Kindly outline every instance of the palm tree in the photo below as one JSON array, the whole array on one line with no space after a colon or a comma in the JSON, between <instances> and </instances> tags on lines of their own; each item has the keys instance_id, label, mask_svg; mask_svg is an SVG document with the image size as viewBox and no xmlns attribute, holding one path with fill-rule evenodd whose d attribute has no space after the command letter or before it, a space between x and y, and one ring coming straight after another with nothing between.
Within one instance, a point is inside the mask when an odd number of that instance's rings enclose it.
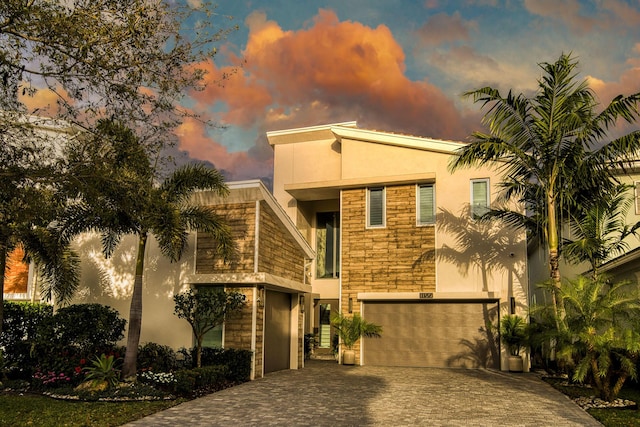
<instances>
[{"instance_id":1,"label":"palm tree","mask_svg":"<svg viewBox=\"0 0 640 427\"><path fill-rule=\"evenodd\" d=\"M566 239L563 245L563 254L567 259L578 262L590 262L592 278L597 279L600 266L608 260L629 250L630 246L627 238L631 236L637 236L640 222L632 225L626 223L626 217L633 201L628 195L628 185L618 185L611 194L605 194L592 205L585 209L578 212L571 221L571 232L573 239Z\"/></svg>"},{"instance_id":2,"label":"palm tree","mask_svg":"<svg viewBox=\"0 0 640 427\"><path fill-rule=\"evenodd\" d=\"M491 164L503 173L502 197L505 202L515 201L527 209L527 213L507 208L493 211L490 215L501 217L511 224L527 228L531 235L538 236L546 246L554 305L559 311L563 308L557 304L557 293L561 286L559 266L561 234L561 221L577 206L587 207L593 198L611 190L615 185L612 164L628 164L639 149L640 131L635 131L608 141L610 130L620 118L632 123L638 116L639 93L626 97L618 96L600 112L596 112L598 104L586 80L577 81L576 61L563 53L555 63L542 63L543 76L538 80L538 90L534 96L514 95L510 90L505 98L497 89L486 87L464 94L488 109L483 118L483 124L487 126L488 132L473 132L471 143L463 147L450 165L452 170L477 165Z\"/></svg>"},{"instance_id":3,"label":"palm tree","mask_svg":"<svg viewBox=\"0 0 640 427\"><path fill-rule=\"evenodd\" d=\"M142 292L145 255L148 238L152 235L157 241L161 252L173 262L179 260L187 246L188 230L196 230L212 233L218 244L218 254L227 261L234 253L235 249L230 230L223 218L209 208L192 205L189 199L195 190L211 190L220 195L226 195L228 191L222 176L217 170L200 165L190 165L179 168L159 184L154 183L154 169L144 147L132 131L118 122L104 121L98 125L98 134L89 145L85 142L73 147L69 157L70 188L75 188L77 200L69 207L62 227L64 236L68 238L84 231L94 231L101 234L103 252L106 257L110 256L124 235L135 234L138 238L134 283L130 308L127 344L122 374L124 378L135 378L137 353L140 337L142 313Z\"/></svg>"}]
</instances>

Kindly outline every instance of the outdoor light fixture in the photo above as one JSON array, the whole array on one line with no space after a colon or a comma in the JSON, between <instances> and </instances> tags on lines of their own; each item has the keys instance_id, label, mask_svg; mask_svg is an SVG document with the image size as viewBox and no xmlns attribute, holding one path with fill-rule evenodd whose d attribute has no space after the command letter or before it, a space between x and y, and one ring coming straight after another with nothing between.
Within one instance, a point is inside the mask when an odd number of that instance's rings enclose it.
<instances>
[{"instance_id":1,"label":"outdoor light fixture","mask_svg":"<svg viewBox=\"0 0 640 427\"><path fill-rule=\"evenodd\" d=\"M348 312L351 313L353 312L353 300L351 296L352 295L349 295L348 302Z\"/></svg>"},{"instance_id":2,"label":"outdoor light fixture","mask_svg":"<svg viewBox=\"0 0 640 427\"><path fill-rule=\"evenodd\" d=\"M303 313L305 312L305 299L304 295L300 295L299 298L299 303L301 307L300 309L302 314Z\"/></svg>"}]
</instances>

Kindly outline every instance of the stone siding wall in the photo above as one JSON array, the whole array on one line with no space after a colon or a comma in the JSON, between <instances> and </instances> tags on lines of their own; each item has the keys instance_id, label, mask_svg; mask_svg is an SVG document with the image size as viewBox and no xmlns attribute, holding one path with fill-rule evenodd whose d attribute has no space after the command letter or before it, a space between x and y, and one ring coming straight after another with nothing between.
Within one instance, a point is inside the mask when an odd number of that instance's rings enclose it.
<instances>
[{"instance_id":1,"label":"stone siding wall","mask_svg":"<svg viewBox=\"0 0 640 427\"><path fill-rule=\"evenodd\" d=\"M304 280L304 253L287 231L267 203L261 201L260 210L259 251L259 258L258 263L260 272L264 272L302 283Z\"/></svg>"},{"instance_id":2,"label":"stone siding wall","mask_svg":"<svg viewBox=\"0 0 640 427\"><path fill-rule=\"evenodd\" d=\"M232 272L243 273L254 273L255 225L255 202L214 206L216 212L226 218L238 247L238 256L230 263L225 264L221 258L215 254L215 239L209 233L197 233L196 273L203 274Z\"/></svg>"},{"instance_id":3,"label":"stone siding wall","mask_svg":"<svg viewBox=\"0 0 640 427\"><path fill-rule=\"evenodd\" d=\"M225 322L224 339L224 347L251 351L252 333L252 322L254 287L245 287L243 288L227 288L227 290L235 290L243 293L246 297L246 303L242 310L231 315ZM262 319L264 308L257 304L256 339L256 347L254 357L254 366L255 378L262 378L262 359L263 329L264 323Z\"/></svg>"}]
</instances>

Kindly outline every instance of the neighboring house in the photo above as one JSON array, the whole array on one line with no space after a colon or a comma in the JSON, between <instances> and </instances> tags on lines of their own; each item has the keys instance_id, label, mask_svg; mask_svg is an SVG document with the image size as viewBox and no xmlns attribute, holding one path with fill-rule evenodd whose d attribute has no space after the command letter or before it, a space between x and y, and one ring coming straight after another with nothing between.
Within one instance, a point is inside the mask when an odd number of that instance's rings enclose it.
<instances>
[{"instance_id":1,"label":"neighboring house","mask_svg":"<svg viewBox=\"0 0 640 427\"><path fill-rule=\"evenodd\" d=\"M500 176L490 168L470 168L451 173L448 167L451 159L463 143L359 129L354 122L270 132L266 135L274 151L274 196L317 252L311 273L312 297L309 302L307 331L318 334L319 352L330 352L333 338L328 315L335 310L346 314L361 313L365 319L383 326L382 339L365 339L358 344L356 363L387 366L488 367L506 369L506 353L501 350L495 329L501 316L511 312L526 313L529 292L526 271L527 252L524 232L510 229L499 223L488 225L474 220L494 203Z\"/></svg>"},{"instance_id":2,"label":"neighboring house","mask_svg":"<svg viewBox=\"0 0 640 427\"><path fill-rule=\"evenodd\" d=\"M0 112L0 122L9 120L15 124L4 128L4 138L11 139L22 139L39 148L38 152L45 159L54 159L60 154L62 145L70 138L74 138L80 131L78 128L64 121L36 116L27 116L17 113ZM24 249L19 245L8 255L3 295L5 301L34 301L39 299L35 284L36 277L33 267L23 262L24 256ZM0 143L4 143L1 138Z\"/></svg>"}]
</instances>

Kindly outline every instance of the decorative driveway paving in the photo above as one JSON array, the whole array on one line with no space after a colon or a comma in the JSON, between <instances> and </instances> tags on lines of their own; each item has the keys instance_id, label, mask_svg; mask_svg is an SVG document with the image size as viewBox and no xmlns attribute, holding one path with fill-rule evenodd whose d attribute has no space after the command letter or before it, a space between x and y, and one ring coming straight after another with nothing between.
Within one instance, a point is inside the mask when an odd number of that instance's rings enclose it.
<instances>
[{"instance_id":1,"label":"decorative driveway paving","mask_svg":"<svg viewBox=\"0 0 640 427\"><path fill-rule=\"evenodd\" d=\"M601 426L598 422L568 398L532 374L512 374L489 370L378 367L362 366L346 367L333 362L309 361L304 369L292 371L282 371L269 374L264 378L193 400L126 425L129 426L565 426Z\"/></svg>"}]
</instances>

